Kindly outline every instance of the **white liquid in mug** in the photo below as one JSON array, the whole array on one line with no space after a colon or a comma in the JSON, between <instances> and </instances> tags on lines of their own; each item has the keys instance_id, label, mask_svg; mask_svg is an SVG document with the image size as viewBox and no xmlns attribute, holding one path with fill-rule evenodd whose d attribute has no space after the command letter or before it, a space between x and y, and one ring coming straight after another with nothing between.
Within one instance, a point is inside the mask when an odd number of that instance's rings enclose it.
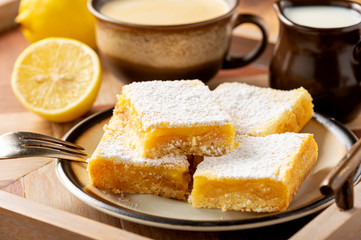
<instances>
[{"instance_id":1,"label":"white liquid in mug","mask_svg":"<svg viewBox=\"0 0 361 240\"><path fill-rule=\"evenodd\" d=\"M123 22L146 25L172 25L192 23L208 20L225 14L230 10L230 6L223 0L114 0L106 3L101 7L100 12L104 15Z\"/></svg>"},{"instance_id":2,"label":"white liquid in mug","mask_svg":"<svg viewBox=\"0 0 361 240\"><path fill-rule=\"evenodd\" d=\"M318 28L339 28L351 26L360 23L361 19L361 14L354 10L342 7L328 6L305 6L303 7L290 7L285 9L284 12L287 18L293 22L297 24L309 27Z\"/></svg>"}]
</instances>

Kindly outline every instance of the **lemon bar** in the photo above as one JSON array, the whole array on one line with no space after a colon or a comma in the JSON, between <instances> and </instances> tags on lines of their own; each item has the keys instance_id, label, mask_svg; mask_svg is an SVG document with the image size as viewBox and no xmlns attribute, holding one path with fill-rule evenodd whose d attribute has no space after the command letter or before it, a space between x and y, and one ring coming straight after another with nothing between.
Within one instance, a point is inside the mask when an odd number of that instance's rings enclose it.
<instances>
[{"instance_id":1,"label":"lemon bar","mask_svg":"<svg viewBox=\"0 0 361 240\"><path fill-rule=\"evenodd\" d=\"M147 158L156 158L167 155L195 155L218 156L231 152L237 145L234 141L235 131L231 116L226 113L215 101L208 87L198 80L176 80L174 81L159 81L137 82L124 86L122 90L122 94L118 96L118 101L114 111L114 115L124 114L127 123L126 130L130 137L132 147L137 150L139 156Z\"/></svg>"},{"instance_id":2,"label":"lemon bar","mask_svg":"<svg viewBox=\"0 0 361 240\"><path fill-rule=\"evenodd\" d=\"M308 121L312 118L313 110L312 97L303 87L292 90L277 90L269 88L263 88L249 85L242 83L222 83L213 92L213 93L221 107L232 116L236 130L236 135L265 136L271 134L289 132L299 132Z\"/></svg>"},{"instance_id":3,"label":"lemon bar","mask_svg":"<svg viewBox=\"0 0 361 240\"><path fill-rule=\"evenodd\" d=\"M313 166L317 160L318 148L312 134L290 133L283 133L262 137L242 136L235 138L242 143L236 150L229 154L219 157L205 157L203 161L199 164L193 177L193 189L189 200L194 208L219 208L223 210L235 210L259 212L272 212L285 210L288 206Z\"/></svg>"},{"instance_id":4,"label":"lemon bar","mask_svg":"<svg viewBox=\"0 0 361 240\"><path fill-rule=\"evenodd\" d=\"M189 184L191 180L189 172L189 164L186 156L178 156L164 157L157 159L142 158L137 156L136 152L129 147L128 138L126 134L121 130L115 131L105 127L105 132L97 148L88 161L88 165L87 169L90 177L91 184L96 187L102 189L110 189L115 193L121 193L125 192L132 193L144 193L163 196L164 197L179 199L186 199L189 194ZM113 120L113 124L121 123L121 119Z\"/></svg>"}]
</instances>

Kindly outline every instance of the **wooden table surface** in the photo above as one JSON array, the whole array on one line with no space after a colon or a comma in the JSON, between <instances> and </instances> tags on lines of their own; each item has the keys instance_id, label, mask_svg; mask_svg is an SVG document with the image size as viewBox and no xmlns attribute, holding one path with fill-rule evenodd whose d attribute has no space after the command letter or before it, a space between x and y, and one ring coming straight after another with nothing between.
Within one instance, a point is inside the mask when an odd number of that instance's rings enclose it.
<instances>
[{"instance_id":1,"label":"wooden table surface","mask_svg":"<svg viewBox=\"0 0 361 240\"><path fill-rule=\"evenodd\" d=\"M11 239L34 239L54 237L72 239L86 239L90 238L109 239L114 239L123 237L129 239L142 239L142 236L157 239L286 239L292 236L297 240L312 233L326 237L332 233L339 232L345 223L360 220L360 214L346 213L340 212L333 206L311 221L316 214L298 220L269 227L239 231L217 232L191 232L170 230L136 224L107 215L86 205L68 192L57 179L54 169L54 161L50 159L34 159L0 160L0 239L3 237ZM10 77L14 62L21 51L29 44L17 28L0 34L0 134L18 130L37 132L60 138L75 124L80 120L64 124L54 123L44 120L28 111L19 103L13 94L10 85ZM209 82L210 87L214 87L224 81L240 81L261 86L267 86L267 65L256 64L236 70L221 71L214 79ZM120 93L123 83L111 75L103 65L103 72L102 85L97 100L88 115L113 106L115 102L115 95ZM360 134L361 117L346 126L353 129L356 134ZM323 220L337 215L343 222L337 221L331 226L323 224ZM234 49L241 49L243 45L243 39L235 38ZM356 198L360 197L361 189L357 189ZM355 212L360 208L358 199ZM309 222L305 228L302 227ZM316 226L312 223L316 221Z\"/></svg>"}]
</instances>

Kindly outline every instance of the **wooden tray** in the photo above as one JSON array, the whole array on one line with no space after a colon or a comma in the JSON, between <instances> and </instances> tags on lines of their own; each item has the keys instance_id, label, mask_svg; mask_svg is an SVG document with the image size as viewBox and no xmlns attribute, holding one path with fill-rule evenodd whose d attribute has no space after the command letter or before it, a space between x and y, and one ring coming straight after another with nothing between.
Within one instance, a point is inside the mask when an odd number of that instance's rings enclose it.
<instances>
[{"instance_id":1,"label":"wooden tray","mask_svg":"<svg viewBox=\"0 0 361 240\"><path fill-rule=\"evenodd\" d=\"M352 234L360 234L361 228L357 224L361 219L360 209L361 202L356 200L354 209L347 212L339 212L334 205L329 208L303 229L295 235L302 227L312 219L315 215L300 220L270 227L240 231L224 232L193 232L169 230L132 223L105 214L81 202L66 190L59 181L55 174L54 167L54 161L50 159L20 159L18 160L4 160L0 162L0 236L12 239L46 239L56 237L67 239L144 239L142 236L158 239L218 239L241 238L263 239L265 235L271 238L288 238L294 235L294 239L301 239L311 233L316 238L321 238L329 236L339 236L347 230ZM10 85L10 76L15 60L19 54L28 44L19 30L15 29L4 33L0 37L0 123L0 134L10 131L16 131L20 130L37 132L61 138L67 131L79 121L63 124L52 123L42 119L25 110L13 96ZM267 86L267 65L259 65L259 61L256 65L250 66L236 70L222 71L209 83L210 87L214 87L223 81L241 81L260 86ZM123 84L115 78L104 68L103 81L99 95L91 111L88 115L113 106L115 102L115 95L119 93ZM356 134L360 133L361 120L360 118L348 124ZM242 50L245 46L244 39L235 38L234 49ZM361 199L361 187L359 184L355 189L355 198ZM265 53L264 61L270 58ZM331 223L323 220L333 219Z\"/></svg>"}]
</instances>

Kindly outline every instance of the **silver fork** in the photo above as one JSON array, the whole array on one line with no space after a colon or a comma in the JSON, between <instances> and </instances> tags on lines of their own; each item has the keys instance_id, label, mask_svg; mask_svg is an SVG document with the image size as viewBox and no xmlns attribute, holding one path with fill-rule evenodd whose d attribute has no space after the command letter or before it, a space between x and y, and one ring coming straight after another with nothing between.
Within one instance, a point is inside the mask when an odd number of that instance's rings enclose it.
<instances>
[{"instance_id":1,"label":"silver fork","mask_svg":"<svg viewBox=\"0 0 361 240\"><path fill-rule=\"evenodd\" d=\"M5 159L19 158L32 157L42 157L59 158L74 161L85 162L87 155L84 151L83 153L84 148L76 144L48 136L36 133L28 132L10 132L0 136L0 160Z\"/></svg>"}]
</instances>

